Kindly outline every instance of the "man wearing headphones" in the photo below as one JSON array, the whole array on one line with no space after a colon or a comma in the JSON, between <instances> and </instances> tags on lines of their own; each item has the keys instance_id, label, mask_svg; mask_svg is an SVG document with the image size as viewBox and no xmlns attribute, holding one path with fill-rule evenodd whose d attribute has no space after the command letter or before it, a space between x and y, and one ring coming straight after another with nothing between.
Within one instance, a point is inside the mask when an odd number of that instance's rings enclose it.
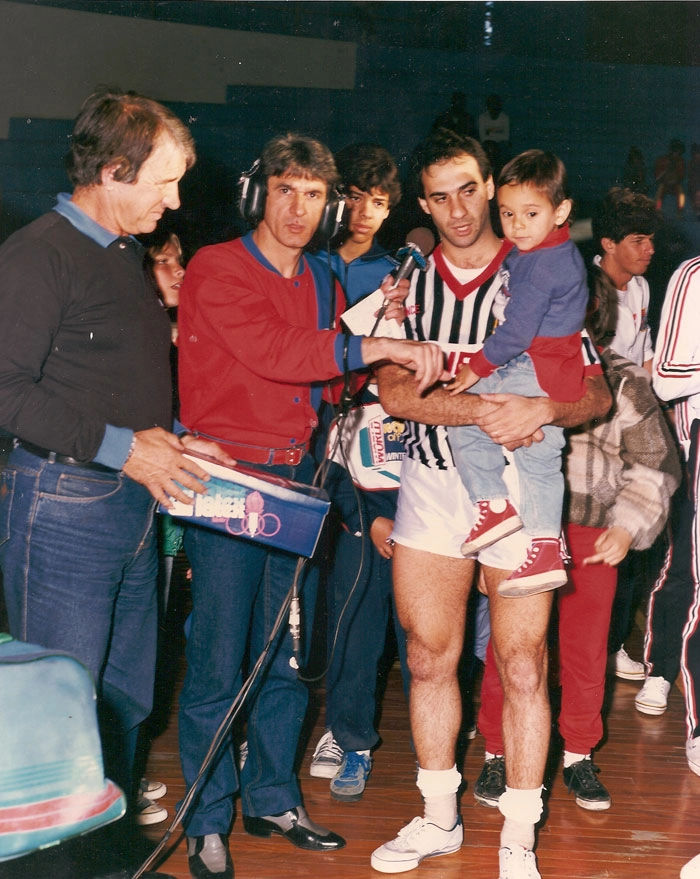
<instances>
[{"instance_id":1,"label":"man wearing headphones","mask_svg":"<svg viewBox=\"0 0 700 879\"><path fill-rule=\"evenodd\" d=\"M390 360L415 370L418 393L445 377L439 347L379 338L347 337L329 328L345 306L341 288L332 289L328 269L303 251L315 234L330 235L337 230L336 168L330 151L316 140L289 134L270 140L252 171L243 177L240 210L255 229L240 239L204 248L189 262L179 310L181 419L188 429L215 441L239 462L310 485L315 467L308 448L317 424L323 382L372 363ZM205 528L188 527L184 544L192 569L192 608L186 653L188 666L180 703L179 735L183 772L188 789L193 783L216 732L241 685L242 666L249 657L251 667L267 645L275 619L295 576L295 556ZM271 646L265 671L252 690L247 715L248 754L239 782L230 747L217 758L185 821L190 869L194 879L232 879L233 867L228 847L235 792L240 790L244 827L249 834L265 837L278 833L300 848L327 852L343 847L344 839L313 822L305 811L293 764L307 704L307 690L294 668L291 636L285 626ZM302 607L311 610L315 603L314 575L308 575L301 591Z\"/></svg>"}]
</instances>

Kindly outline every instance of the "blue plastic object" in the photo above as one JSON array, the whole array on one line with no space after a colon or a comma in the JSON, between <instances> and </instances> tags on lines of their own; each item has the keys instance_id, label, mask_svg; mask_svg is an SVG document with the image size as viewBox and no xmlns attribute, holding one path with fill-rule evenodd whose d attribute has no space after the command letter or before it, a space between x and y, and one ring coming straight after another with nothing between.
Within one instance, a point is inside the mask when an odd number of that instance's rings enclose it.
<instances>
[{"instance_id":1,"label":"blue plastic object","mask_svg":"<svg viewBox=\"0 0 700 879\"><path fill-rule=\"evenodd\" d=\"M97 721L95 688L89 671L73 656L15 640L5 634L0 634L0 861L8 860L86 833L117 820L125 813L126 803L122 791L105 776Z\"/></svg>"}]
</instances>

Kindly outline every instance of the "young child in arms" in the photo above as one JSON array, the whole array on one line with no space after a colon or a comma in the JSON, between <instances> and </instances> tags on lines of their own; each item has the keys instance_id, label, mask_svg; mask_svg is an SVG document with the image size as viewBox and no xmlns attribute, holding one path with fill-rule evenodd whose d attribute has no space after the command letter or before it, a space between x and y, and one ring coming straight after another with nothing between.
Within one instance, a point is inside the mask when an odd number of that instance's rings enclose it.
<instances>
[{"instance_id":1,"label":"young child in arms","mask_svg":"<svg viewBox=\"0 0 700 879\"><path fill-rule=\"evenodd\" d=\"M573 204L567 194L566 170L560 159L549 151L529 150L512 159L499 174L497 198L504 235L515 246L505 260L504 308L497 328L449 385L455 395L473 387L476 393L508 393L526 396L548 396L559 401L576 401L584 395L584 367L581 336L588 300L586 273L581 255L569 237L568 220ZM526 561L498 586L500 594L512 597L525 596L557 588L566 582L560 543L561 519L564 485L561 467L561 453L564 443L563 429L549 425L543 428L544 440L514 451L520 490L519 514L509 499L503 476L505 461L503 449L478 427L472 425L448 428L455 463L477 513L477 521L460 549L468 556L521 528L532 538Z\"/></svg>"}]
</instances>

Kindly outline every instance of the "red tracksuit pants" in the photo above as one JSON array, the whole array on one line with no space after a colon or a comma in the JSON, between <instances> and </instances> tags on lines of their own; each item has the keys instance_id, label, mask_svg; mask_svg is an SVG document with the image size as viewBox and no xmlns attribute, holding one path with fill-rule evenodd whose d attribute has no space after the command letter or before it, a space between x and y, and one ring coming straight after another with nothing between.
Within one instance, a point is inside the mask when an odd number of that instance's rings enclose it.
<instances>
[{"instance_id":1,"label":"red tracksuit pants","mask_svg":"<svg viewBox=\"0 0 700 879\"><path fill-rule=\"evenodd\" d=\"M557 591L559 667L562 693L558 725L566 751L587 755L601 739L603 732L601 710L604 696L611 611L617 583L617 568L601 564L584 566L581 560L594 554L594 544L603 529L568 524L565 531L572 562L567 583ZM481 704L478 717L478 727L485 739L487 751L496 754L504 753L501 725L503 694L490 642L489 642L481 690Z\"/></svg>"}]
</instances>

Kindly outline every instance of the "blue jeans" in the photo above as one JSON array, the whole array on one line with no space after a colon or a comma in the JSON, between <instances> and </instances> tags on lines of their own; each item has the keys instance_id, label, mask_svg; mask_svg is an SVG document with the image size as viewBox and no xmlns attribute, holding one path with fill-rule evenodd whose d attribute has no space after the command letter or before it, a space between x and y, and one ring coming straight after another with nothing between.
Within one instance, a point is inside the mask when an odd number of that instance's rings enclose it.
<instances>
[{"instance_id":1,"label":"blue jeans","mask_svg":"<svg viewBox=\"0 0 700 879\"><path fill-rule=\"evenodd\" d=\"M187 635L187 670L180 698L179 729L180 756L187 789L192 785L216 732L241 686L243 666L253 667L268 640L276 618L293 581L297 556L204 527L186 526L185 550L192 568L192 606ZM300 805L302 800L294 766L299 737L308 702L308 690L289 663L293 653L286 619L267 659L263 672L246 704L248 755L240 781L243 813L250 816L263 816L282 812ZM233 816L233 796L240 786L230 741L222 748L184 821L189 837L229 832ZM316 593L316 572L308 567L300 589L302 604L302 638L312 616ZM314 466L308 455L298 467L280 466L258 468L309 484Z\"/></svg>"},{"instance_id":2,"label":"blue jeans","mask_svg":"<svg viewBox=\"0 0 700 879\"><path fill-rule=\"evenodd\" d=\"M340 529L335 545L334 561L328 584L328 629L329 635L328 654L330 662L326 678L326 727L332 730L335 738L345 752L372 749L380 739L375 727L378 664L385 648L389 615L393 607L391 560L380 557L369 536L370 523L366 518L365 538ZM396 637L402 669L406 669L405 654L405 635L394 613ZM343 615L338 628L338 618Z\"/></svg>"},{"instance_id":3,"label":"blue jeans","mask_svg":"<svg viewBox=\"0 0 700 879\"><path fill-rule=\"evenodd\" d=\"M16 639L67 652L84 662L96 681L106 775L133 795L132 769L138 726L152 710L157 634L157 554L154 524L154 502L146 488L116 471L104 472L50 462L18 448L12 451L6 468L0 475L0 562L11 633Z\"/></svg>"},{"instance_id":4,"label":"blue jeans","mask_svg":"<svg viewBox=\"0 0 700 879\"><path fill-rule=\"evenodd\" d=\"M564 441L563 429L548 425L543 428L545 440L518 449L513 453L519 478L520 496L519 511L525 533L533 537L556 537L560 535L564 487L561 457ZM472 502L509 497L509 493L503 478L505 460L502 447L494 442L476 425L447 428L455 464ZM522 354L496 370L469 390L473 393L507 393L525 396L546 396L537 380L533 363L528 354Z\"/></svg>"}]
</instances>

